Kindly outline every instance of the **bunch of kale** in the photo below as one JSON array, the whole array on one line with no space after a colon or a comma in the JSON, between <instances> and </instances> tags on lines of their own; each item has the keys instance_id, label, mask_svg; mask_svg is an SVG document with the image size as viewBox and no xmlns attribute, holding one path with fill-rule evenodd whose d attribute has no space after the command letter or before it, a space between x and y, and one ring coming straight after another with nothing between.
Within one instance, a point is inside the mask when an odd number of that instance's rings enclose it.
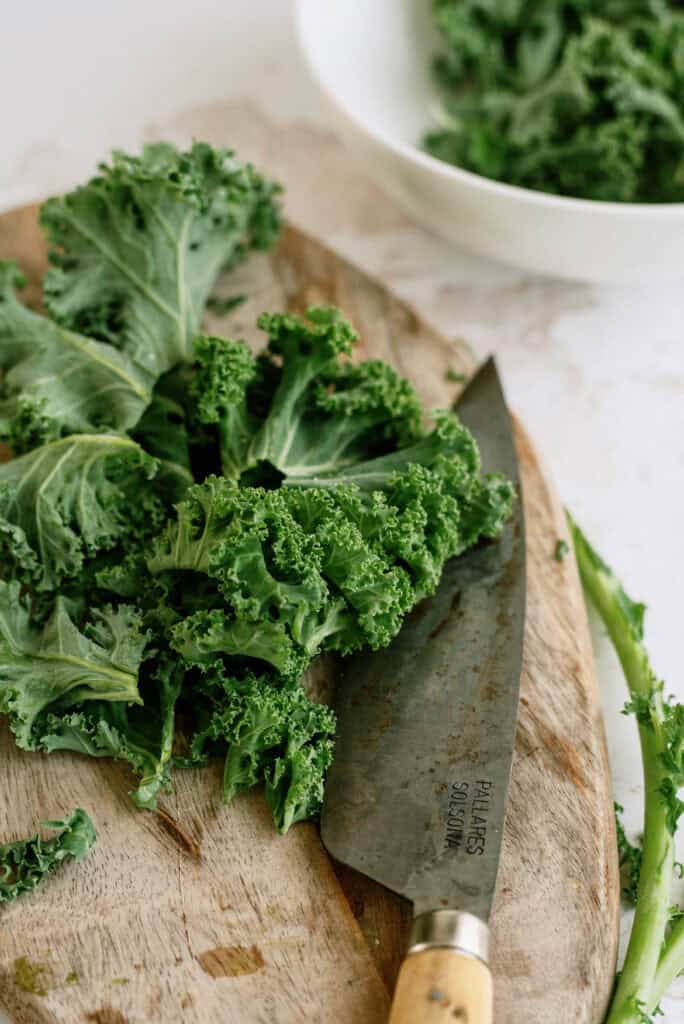
<instances>
[{"instance_id":1,"label":"bunch of kale","mask_svg":"<svg viewBox=\"0 0 684 1024\"><path fill-rule=\"evenodd\" d=\"M583 0L511 0L500 4L475 0L432 0L435 22L444 45L433 66L444 96L441 127L425 136L426 149L441 159L493 179L537 190L591 199L632 202L681 202L684 198L684 9L670 0L603 0L599 4Z\"/></svg>"},{"instance_id":2,"label":"bunch of kale","mask_svg":"<svg viewBox=\"0 0 684 1024\"><path fill-rule=\"evenodd\" d=\"M0 265L0 432L16 455L0 468L0 706L22 748L49 752L60 749L126 760L140 778L133 797L138 806L152 807L174 764L202 764L215 752L225 753L225 797L262 782L279 830L317 811L332 753L333 713L307 698L300 679L319 651L347 652L388 644L415 603L435 589L445 561L484 537L496 537L510 509L512 488L498 477L481 477L476 442L451 412L426 417L412 387L384 363L350 361L355 332L334 308L311 308L305 317L266 313L258 320L269 341L257 357L243 342L201 335L201 318L217 275L252 249L271 246L280 227L275 187L225 151L197 143L185 154L165 144L148 147L139 159L118 153L93 181L41 209L53 264L44 281L45 316L28 310L15 295L21 279L13 264ZM179 720L185 724L184 743L178 744Z\"/></svg>"}]
</instances>

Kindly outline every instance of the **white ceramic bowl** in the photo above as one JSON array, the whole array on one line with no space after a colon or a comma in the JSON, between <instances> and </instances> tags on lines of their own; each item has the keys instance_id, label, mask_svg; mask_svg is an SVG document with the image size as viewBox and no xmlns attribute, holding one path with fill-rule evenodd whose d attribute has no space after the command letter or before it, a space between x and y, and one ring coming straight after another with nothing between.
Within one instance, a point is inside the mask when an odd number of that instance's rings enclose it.
<instances>
[{"instance_id":1,"label":"white ceramic bowl","mask_svg":"<svg viewBox=\"0 0 684 1024\"><path fill-rule=\"evenodd\" d=\"M419 149L419 140L430 124L435 95L429 72L430 56L436 46L430 19L430 0L296 0L297 33L308 66L330 105L341 134L363 160L375 181L396 199L417 220L447 238L477 252L535 272L582 280L622 282L684 278L684 204L620 204L558 197L502 184L454 167L430 156Z\"/></svg>"}]
</instances>

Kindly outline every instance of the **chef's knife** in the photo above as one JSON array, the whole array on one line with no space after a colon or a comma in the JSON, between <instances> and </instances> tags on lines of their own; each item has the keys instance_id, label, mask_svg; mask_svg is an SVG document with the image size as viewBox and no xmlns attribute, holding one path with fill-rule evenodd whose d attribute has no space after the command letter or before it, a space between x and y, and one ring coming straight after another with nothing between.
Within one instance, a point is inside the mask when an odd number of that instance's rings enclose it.
<instances>
[{"instance_id":1,"label":"chef's knife","mask_svg":"<svg viewBox=\"0 0 684 1024\"><path fill-rule=\"evenodd\" d=\"M412 901L415 915L408 951L398 977L390 1024L491 1024L493 999L488 960L488 926L499 861L517 719L525 610L525 555L523 509L519 494L519 473L512 428L495 363L490 358L468 385L456 409L478 441L485 471L500 471L517 486L518 499L500 540L480 547L448 563L437 593L414 610L390 648L349 659L338 693L338 734L335 760L327 781L321 827L323 840L331 855Z\"/></svg>"}]
</instances>

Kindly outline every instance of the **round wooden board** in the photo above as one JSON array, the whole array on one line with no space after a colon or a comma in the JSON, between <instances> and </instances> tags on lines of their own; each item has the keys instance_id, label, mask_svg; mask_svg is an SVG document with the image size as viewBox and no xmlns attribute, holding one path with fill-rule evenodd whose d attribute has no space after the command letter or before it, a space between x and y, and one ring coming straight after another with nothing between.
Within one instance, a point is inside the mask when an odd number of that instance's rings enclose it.
<instances>
[{"instance_id":1,"label":"round wooden board","mask_svg":"<svg viewBox=\"0 0 684 1024\"><path fill-rule=\"evenodd\" d=\"M121 766L91 762L67 755L29 755L17 752L5 728L0 738L0 842L31 833L38 822L82 805L92 812L101 839L84 866L65 868L38 892L8 907L0 919L0 1006L17 1022L129 1024L146 1021L249 1024L327 1021L372 1024L383 1020L404 944L411 909L392 894L345 868L330 865L314 825L298 826L284 839L271 832L258 793L222 807L214 772L178 773L175 789L157 815L136 812L125 796L128 780ZM497 1024L600 1023L612 985L616 953L619 892L612 802L600 706L582 597L573 557L557 562L553 556L558 538L568 538L563 511L522 428L517 427L528 540L528 611L519 726L493 924L493 955ZM219 283L219 295L247 294L250 298L227 318L207 317L207 329L263 343L253 325L258 312L328 302L341 306L360 332L359 355L385 358L411 379L430 405L451 405L460 387L447 379L447 370L470 374L474 360L464 346L439 336L404 303L315 240L289 227L275 253L254 257ZM28 299L37 303L46 256L32 207L0 217L0 258L15 258L29 277ZM22 986L21 963L37 969L38 984ZM331 679L327 664L316 672L322 690Z\"/></svg>"}]
</instances>

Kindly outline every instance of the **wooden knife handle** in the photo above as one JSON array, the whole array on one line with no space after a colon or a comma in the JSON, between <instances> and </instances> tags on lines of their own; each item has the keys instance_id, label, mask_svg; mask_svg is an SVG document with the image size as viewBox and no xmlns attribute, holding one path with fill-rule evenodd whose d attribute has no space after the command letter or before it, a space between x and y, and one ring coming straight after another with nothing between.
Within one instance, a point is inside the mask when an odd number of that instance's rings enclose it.
<instances>
[{"instance_id":1,"label":"wooden knife handle","mask_svg":"<svg viewBox=\"0 0 684 1024\"><path fill-rule=\"evenodd\" d=\"M409 954L400 969L390 1016L389 1024L493 1024L493 988L491 972L480 959L452 948L432 948Z\"/></svg>"}]
</instances>

